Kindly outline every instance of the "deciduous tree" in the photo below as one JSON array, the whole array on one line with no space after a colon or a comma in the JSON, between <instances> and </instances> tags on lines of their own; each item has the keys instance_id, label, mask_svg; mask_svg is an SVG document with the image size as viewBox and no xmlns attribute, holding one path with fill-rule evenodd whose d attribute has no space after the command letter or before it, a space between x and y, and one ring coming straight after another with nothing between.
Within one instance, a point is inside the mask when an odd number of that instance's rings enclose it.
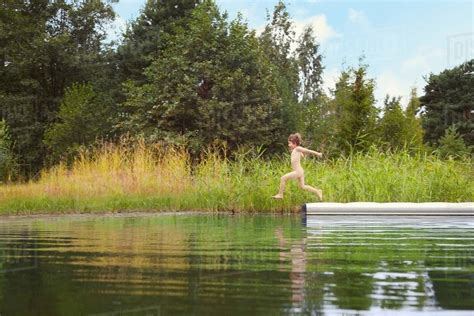
<instances>
[{"instance_id":1,"label":"deciduous tree","mask_svg":"<svg viewBox=\"0 0 474 316\"><path fill-rule=\"evenodd\" d=\"M254 31L250 31L240 16L228 23L226 15L221 14L213 1L205 1L192 11L187 29L174 35L173 39L145 71L146 83L142 85L132 82L127 83L127 115L121 124L121 128L134 134L143 134L150 140L184 140L197 149L215 141L226 142L230 150L239 144L258 145L269 145L275 142L275 133L279 123L277 113L281 104L272 66L261 47Z\"/></svg>"}]
</instances>

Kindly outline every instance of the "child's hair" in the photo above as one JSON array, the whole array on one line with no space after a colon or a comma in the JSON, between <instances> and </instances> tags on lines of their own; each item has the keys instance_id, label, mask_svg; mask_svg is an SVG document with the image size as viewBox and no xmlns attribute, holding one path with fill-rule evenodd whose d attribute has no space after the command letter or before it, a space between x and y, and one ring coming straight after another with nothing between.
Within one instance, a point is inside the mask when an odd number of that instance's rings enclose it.
<instances>
[{"instance_id":1,"label":"child's hair","mask_svg":"<svg viewBox=\"0 0 474 316\"><path fill-rule=\"evenodd\" d=\"M295 134L291 134L288 138L288 142L289 141L297 145L297 146L301 146L300 145L302 141L302 138L300 134L298 133L293 133Z\"/></svg>"}]
</instances>

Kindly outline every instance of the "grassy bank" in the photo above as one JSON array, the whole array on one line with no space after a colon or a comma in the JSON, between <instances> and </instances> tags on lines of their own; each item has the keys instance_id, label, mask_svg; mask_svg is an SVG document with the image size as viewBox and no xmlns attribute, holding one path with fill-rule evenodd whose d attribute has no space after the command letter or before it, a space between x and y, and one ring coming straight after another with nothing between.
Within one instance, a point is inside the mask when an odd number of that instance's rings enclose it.
<instances>
[{"instance_id":1,"label":"grassy bank","mask_svg":"<svg viewBox=\"0 0 474 316\"><path fill-rule=\"evenodd\" d=\"M49 170L45 170L38 181L20 184L0 185L0 214L22 214L86 212L198 210L205 211L269 211L284 212L299 210L301 203L318 201L316 197L299 189L294 181L289 182L284 201L276 201L270 198L277 190L280 176L289 171L289 157L265 160L253 152L244 153L231 162L212 152L206 153L200 163L191 167L190 158L184 150L176 149L148 148L139 142L132 150L121 146L106 145L94 152L83 152L70 169L61 164ZM404 152L389 154L374 150L366 154L356 154L348 158L329 160L305 159L303 163L307 183L323 189L326 201L339 202L362 201L386 202L405 201L409 202L442 201L458 202L474 201L474 177L470 160L460 162L440 160L434 156L420 155L413 157Z\"/></svg>"}]
</instances>

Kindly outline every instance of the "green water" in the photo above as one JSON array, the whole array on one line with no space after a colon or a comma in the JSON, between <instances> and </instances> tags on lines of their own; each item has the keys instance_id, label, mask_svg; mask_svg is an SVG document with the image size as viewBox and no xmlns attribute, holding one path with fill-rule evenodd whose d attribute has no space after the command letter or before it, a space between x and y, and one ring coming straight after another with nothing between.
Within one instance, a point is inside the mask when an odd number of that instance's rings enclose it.
<instances>
[{"instance_id":1,"label":"green water","mask_svg":"<svg viewBox=\"0 0 474 316\"><path fill-rule=\"evenodd\" d=\"M46 218L0 219L0 315L139 315L214 314L218 315L249 314L275 315L280 314L377 314L381 313L406 314L474 314L474 225L472 217L320 217L303 223L299 217L205 215L183 214L174 215L83 216Z\"/></svg>"}]
</instances>

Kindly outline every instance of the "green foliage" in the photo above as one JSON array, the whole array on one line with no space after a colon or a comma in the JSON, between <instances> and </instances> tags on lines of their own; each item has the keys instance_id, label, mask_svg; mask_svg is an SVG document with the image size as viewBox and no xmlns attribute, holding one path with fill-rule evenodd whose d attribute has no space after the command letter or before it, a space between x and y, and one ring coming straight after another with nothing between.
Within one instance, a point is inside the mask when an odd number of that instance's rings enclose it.
<instances>
[{"instance_id":1,"label":"green foliage","mask_svg":"<svg viewBox=\"0 0 474 316\"><path fill-rule=\"evenodd\" d=\"M424 111L422 123L425 130L425 141L434 144L438 144L441 137L449 126L456 124L459 133L462 137L467 145L474 145L474 123L472 119L472 100L474 100L474 59L459 66L442 71L439 75L430 74L425 87L425 95L419 98Z\"/></svg>"},{"instance_id":2,"label":"green foliage","mask_svg":"<svg viewBox=\"0 0 474 316\"><path fill-rule=\"evenodd\" d=\"M101 57L102 41L105 37L104 24L113 19L114 14L110 4L103 1L37 1L7 0L2 2L0 28L0 95L1 117L8 123L18 159L27 174L35 174L43 165L47 150L42 141L44 132L47 126L55 121L65 87L77 81L88 81L97 77L104 67L104 63Z\"/></svg>"},{"instance_id":3,"label":"green foliage","mask_svg":"<svg viewBox=\"0 0 474 316\"><path fill-rule=\"evenodd\" d=\"M87 145L92 143L101 135L103 131L112 129L108 120L109 114L106 107L102 107L101 101L98 97L91 84L74 84L67 89L59 110L58 117L58 121L51 126L45 133L45 142L52 151L53 159L57 159L63 156L70 157L74 155L81 145Z\"/></svg>"},{"instance_id":4,"label":"green foliage","mask_svg":"<svg viewBox=\"0 0 474 316\"><path fill-rule=\"evenodd\" d=\"M16 160L12 151L12 143L8 127L5 120L1 120L0 123L0 182L9 181L15 178L16 176L18 166L17 165Z\"/></svg>"},{"instance_id":5,"label":"green foliage","mask_svg":"<svg viewBox=\"0 0 474 316\"><path fill-rule=\"evenodd\" d=\"M384 103L384 114L379 124L380 132L381 137L383 142L387 144L389 149L398 149L402 148L405 144L404 132L405 132L406 119L402 110L400 102L401 97L395 98L393 96L391 100L387 94Z\"/></svg>"},{"instance_id":6,"label":"green foliage","mask_svg":"<svg viewBox=\"0 0 474 316\"><path fill-rule=\"evenodd\" d=\"M378 110L375 106L374 93L375 80L366 78L367 69L367 65L360 64L358 68L351 68L342 72L334 92L335 112L336 119L335 132L335 139L337 146L341 153L346 154L352 151L366 151L376 140L376 121Z\"/></svg>"},{"instance_id":7,"label":"green foliage","mask_svg":"<svg viewBox=\"0 0 474 316\"><path fill-rule=\"evenodd\" d=\"M301 90L300 94L303 105L312 100L315 100L322 95L322 75L324 68L322 64L322 56L319 52L319 45L316 40L314 32L311 26L307 26L304 30L298 41L298 46L296 50L297 63L299 68L299 72L301 77Z\"/></svg>"},{"instance_id":8,"label":"green foliage","mask_svg":"<svg viewBox=\"0 0 474 316\"><path fill-rule=\"evenodd\" d=\"M324 147L331 135L330 131L334 123L333 118L330 114L331 100L323 93L322 84L322 73L324 68L322 64L322 56L319 52L319 47L313 30L310 26L305 28L298 41L298 45L295 53L299 71L300 83L299 91L301 114L301 129L307 140L305 144L310 145L315 148L320 147L322 151Z\"/></svg>"},{"instance_id":9,"label":"green foliage","mask_svg":"<svg viewBox=\"0 0 474 316\"><path fill-rule=\"evenodd\" d=\"M274 142L276 129L279 123L276 114L281 104L275 83L271 65L260 47L254 32L249 30L247 25L243 23L240 16L235 20L229 23L212 1L205 1L193 11L186 29L176 34L173 39L146 70L147 81L144 85L131 81L126 84L127 99L124 112L129 113L120 124L120 128L135 135L143 134L150 140L167 140L182 137L198 148L205 144L217 141L228 144L231 149L238 144L270 145Z\"/></svg>"},{"instance_id":10,"label":"green foliage","mask_svg":"<svg viewBox=\"0 0 474 316\"><path fill-rule=\"evenodd\" d=\"M303 133L305 137L304 145L315 149L317 148L326 155L333 156L337 153L336 143L334 140L334 128L336 124L336 117L334 114L335 101L325 94L321 94L320 96L307 102L305 105L303 121L304 126Z\"/></svg>"},{"instance_id":11,"label":"green foliage","mask_svg":"<svg viewBox=\"0 0 474 316\"><path fill-rule=\"evenodd\" d=\"M409 149L412 153L424 148L423 138L433 146L441 144L440 138L448 127L454 124L466 144L472 146L474 137L471 109L473 97L473 61L429 77L424 96L419 99L414 89L407 109L403 113L398 99L386 100L384 116L378 121L373 92L375 81L367 77L367 64L342 71L332 96L325 95L322 90L322 73L324 68L316 31L307 26L299 38L295 38L294 24L283 1L277 3L272 13L267 15L267 24L259 37L244 21L241 15L231 22L212 0L147 0L138 18L131 22L116 50L103 44L105 34L104 27L115 15L107 0L88 1L37 1L5 0L0 7L0 119L5 120L13 146L7 146L24 174L32 176L50 163L55 163L62 157L73 158L80 146L92 144L97 139L116 140L128 133L135 137L145 136L149 144L163 141L170 144L186 145L197 155L209 144L221 144L231 151L251 147L263 148L266 153L275 153L284 148L288 134L296 131L304 133L305 145L324 151L331 157L366 151L374 144L385 143L385 149ZM443 156L462 151L461 144L452 134L446 134L440 150Z\"/></svg>"},{"instance_id":12,"label":"green foliage","mask_svg":"<svg viewBox=\"0 0 474 316\"><path fill-rule=\"evenodd\" d=\"M459 133L457 131L455 124L446 129L444 134L439 141L439 146L437 150L440 157L445 158L451 157L459 159L464 157L469 156L470 152L469 148L467 147Z\"/></svg>"},{"instance_id":13,"label":"green foliage","mask_svg":"<svg viewBox=\"0 0 474 316\"><path fill-rule=\"evenodd\" d=\"M301 129L302 111L301 105L298 101L299 89L299 82L298 61L291 53L291 48L295 41L295 33L293 29L293 24L284 2L280 0L275 6L272 16L267 15L267 24L259 39L261 45L265 53L269 58L272 64L272 71L277 85L277 89L283 102L279 113L282 124L279 129L280 138L279 142L285 142L288 135ZM311 40L309 30L306 40Z\"/></svg>"},{"instance_id":14,"label":"green foliage","mask_svg":"<svg viewBox=\"0 0 474 316\"><path fill-rule=\"evenodd\" d=\"M173 36L182 31L182 29L187 23L192 11L200 1L198 0L147 0L137 19L131 22L123 35L123 40L121 44L117 49L116 60L120 76L122 80L133 80L136 82L143 83L147 80L144 71L159 54L161 50L171 42Z\"/></svg>"},{"instance_id":15,"label":"green foliage","mask_svg":"<svg viewBox=\"0 0 474 316\"><path fill-rule=\"evenodd\" d=\"M407 146L415 150L424 149L423 138L424 131L423 131L421 119L415 115L420 111L420 102L417 96L416 88L412 88L410 100L407 106L405 113L405 121L403 133L404 140Z\"/></svg>"},{"instance_id":16,"label":"green foliage","mask_svg":"<svg viewBox=\"0 0 474 316\"><path fill-rule=\"evenodd\" d=\"M414 87L411 92L411 97L409 102L405 111L402 110L400 102L400 97L396 98L392 96L391 100L387 94L384 104L384 111L383 116L378 123L378 131L382 148L390 150L398 150L405 148L413 152L427 150L423 144L423 131L421 125L420 119L416 117L416 113L419 109L419 101L416 95L416 90Z\"/></svg>"}]
</instances>

